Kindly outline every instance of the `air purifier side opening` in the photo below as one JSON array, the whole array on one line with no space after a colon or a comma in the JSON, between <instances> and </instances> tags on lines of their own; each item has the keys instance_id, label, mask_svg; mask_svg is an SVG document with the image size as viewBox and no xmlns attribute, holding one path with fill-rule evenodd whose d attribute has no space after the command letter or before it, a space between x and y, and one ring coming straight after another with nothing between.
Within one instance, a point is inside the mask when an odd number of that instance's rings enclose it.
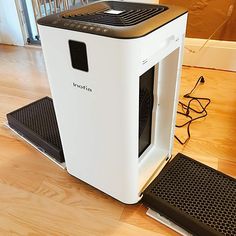
<instances>
[{"instance_id":1,"label":"air purifier side opening","mask_svg":"<svg viewBox=\"0 0 236 236\"><path fill-rule=\"evenodd\" d=\"M151 141L150 145L146 148L142 154L139 159L139 184L140 194L142 194L143 190L148 186L168 162L168 158L171 156L173 143L173 136L175 125L176 109L178 97L179 82L180 76L179 77L180 68L178 67L180 59L180 48L178 47L172 52L163 58L154 66L153 87L153 100L151 132Z\"/></svg>"},{"instance_id":2,"label":"air purifier side opening","mask_svg":"<svg viewBox=\"0 0 236 236\"><path fill-rule=\"evenodd\" d=\"M153 90L154 82L154 67L153 67L140 76L139 81L139 158L145 150L149 147L151 143L152 127L152 115L154 100Z\"/></svg>"}]
</instances>

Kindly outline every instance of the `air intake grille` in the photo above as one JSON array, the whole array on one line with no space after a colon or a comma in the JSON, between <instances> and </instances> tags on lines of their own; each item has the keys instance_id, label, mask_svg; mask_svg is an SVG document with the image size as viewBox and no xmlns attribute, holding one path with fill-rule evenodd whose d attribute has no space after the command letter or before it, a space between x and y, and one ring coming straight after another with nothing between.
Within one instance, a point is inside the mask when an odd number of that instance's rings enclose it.
<instances>
[{"instance_id":1,"label":"air intake grille","mask_svg":"<svg viewBox=\"0 0 236 236\"><path fill-rule=\"evenodd\" d=\"M85 12L80 9L76 11L72 12L72 14L64 14L62 18L67 18L72 20L76 20L78 21L95 23L107 25L116 26L122 27L135 25L144 21L150 18L159 14L167 9L167 7L163 6L152 5L142 4L135 4L115 2L108 2L103 9L94 9L94 11Z\"/></svg>"}]
</instances>

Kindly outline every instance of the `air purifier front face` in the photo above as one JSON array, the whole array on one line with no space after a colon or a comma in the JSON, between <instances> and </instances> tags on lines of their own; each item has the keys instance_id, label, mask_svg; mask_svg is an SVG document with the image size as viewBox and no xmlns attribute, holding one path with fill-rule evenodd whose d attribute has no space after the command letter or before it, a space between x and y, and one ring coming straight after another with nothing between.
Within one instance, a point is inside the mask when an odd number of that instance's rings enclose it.
<instances>
[{"instance_id":1,"label":"air purifier front face","mask_svg":"<svg viewBox=\"0 0 236 236\"><path fill-rule=\"evenodd\" d=\"M181 14L157 29L153 25L150 33L122 29L116 26L104 26L112 32L109 32L101 28L105 25L88 22L77 21L65 18L66 14L57 19L64 21L63 26L53 26L55 19L49 17L39 22L39 28L46 65L62 142L67 169L69 173L121 201L129 204L137 202L140 198L142 190L155 175L154 172L165 163L166 158L171 155L179 81L183 38L184 38L187 14ZM89 9L100 9L99 2L91 5ZM93 30L100 29L98 34L87 31L90 26ZM121 37L113 37L109 34L115 35L122 31ZM126 38L131 35L145 34L141 36ZM65 26L69 22L73 26ZM85 12L87 7L81 9ZM136 26L144 22L134 25L134 30ZM85 29L78 29L85 26Z\"/></svg>"}]
</instances>

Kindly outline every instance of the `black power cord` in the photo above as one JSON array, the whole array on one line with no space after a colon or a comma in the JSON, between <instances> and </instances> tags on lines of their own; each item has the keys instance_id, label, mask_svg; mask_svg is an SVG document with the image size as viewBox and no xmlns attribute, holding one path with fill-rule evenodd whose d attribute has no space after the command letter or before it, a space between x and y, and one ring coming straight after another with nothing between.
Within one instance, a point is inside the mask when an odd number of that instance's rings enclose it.
<instances>
[{"instance_id":1,"label":"black power cord","mask_svg":"<svg viewBox=\"0 0 236 236\"><path fill-rule=\"evenodd\" d=\"M205 83L205 78L202 76L200 76L192 90L188 93L183 96L185 98L190 99L187 104L182 103L184 102L179 101L179 104L182 109L182 111L177 111L177 113L186 117L190 119L188 121L184 123L179 125L177 123L176 126L178 128L185 127L186 125L187 129L187 133L188 137L183 141L180 140L176 135L174 136L177 140L179 143L183 145L187 143L191 136L190 129L191 124L195 121L205 117L208 115L206 108L207 108L211 101L209 98L192 96L192 94L200 83ZM197 110L192 107L192 103L196 101L199 106L200 110ZM190 113L200 114L198 116L193 118L191 114L190 116ZM201 103L204 102L205 104Z\"/></svg>"}]
</instances>

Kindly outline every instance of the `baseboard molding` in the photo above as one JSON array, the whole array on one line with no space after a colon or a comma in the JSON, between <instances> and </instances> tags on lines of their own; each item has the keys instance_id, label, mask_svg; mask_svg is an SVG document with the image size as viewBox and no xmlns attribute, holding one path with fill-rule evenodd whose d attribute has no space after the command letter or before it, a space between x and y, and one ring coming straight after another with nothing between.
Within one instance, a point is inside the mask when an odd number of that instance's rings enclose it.
<instances>
[{"instance_id":1,"label":"baseboard molding","mask_svg":"<svg viewBox=\"0 0 236 236\"><path fill-rule=\"evenodd\" d=\"M202 67L232 71L236 71L236 42L226 41L213 40L209 40L205 46L201 48L207 40L204 39L185 38L184 60L183 65Z\"/></svg>"}]
</instances>

